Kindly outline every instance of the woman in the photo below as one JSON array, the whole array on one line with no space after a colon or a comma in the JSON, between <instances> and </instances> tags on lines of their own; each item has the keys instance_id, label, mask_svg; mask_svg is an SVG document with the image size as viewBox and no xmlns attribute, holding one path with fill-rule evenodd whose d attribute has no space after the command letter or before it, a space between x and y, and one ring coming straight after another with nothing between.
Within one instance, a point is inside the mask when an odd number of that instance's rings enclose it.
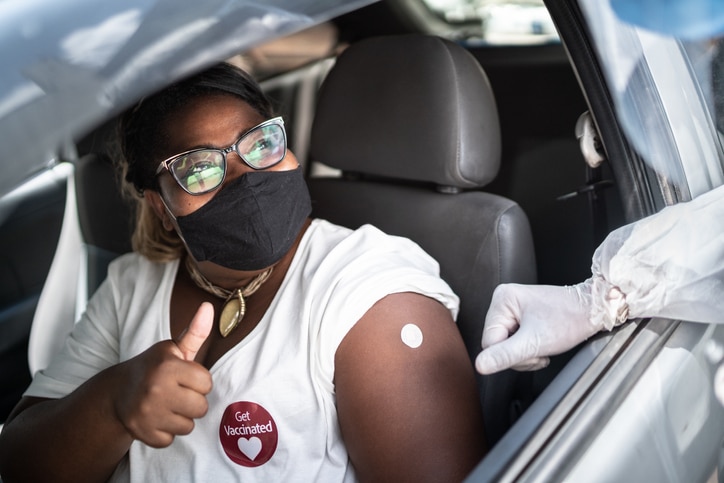
<instances>
[{"instance_id":1,"label":"woman","mask_svg":"<svg viewBox=\"0 0 724 483\"><path fill-rule=\"evenodd\" d=\"M248 75L225 63L177 84L139 103L123 117L120 130L126 180L140 193L133 252L117 260L51 368L38 374L6 425L0 441L1 468L4 481L15 479L93 480L128 479L147 481L290 481L452 481L462 479L483 455L482 426L472 369L453 320L458 300L437 274L437 264L409 240L387 236L370 226L354 231L310 218L311 205L301 169L287 146L282 119L273 117L269 101Z\"/></svg>"}]
</instances>

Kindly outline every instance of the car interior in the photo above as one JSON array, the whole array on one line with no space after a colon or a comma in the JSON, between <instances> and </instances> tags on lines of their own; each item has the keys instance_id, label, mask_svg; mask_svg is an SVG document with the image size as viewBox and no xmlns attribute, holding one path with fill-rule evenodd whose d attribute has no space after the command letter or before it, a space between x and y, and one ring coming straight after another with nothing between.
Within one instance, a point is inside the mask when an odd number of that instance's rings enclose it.
<instances>
[{"instance_id":1,"label":"car interior","mask_svg":"<svg viewBox=\"0 0 724 483\"><path fill-rule=\"evenodd\" d=\"M625 222L624 212L608 164L593 169L585 163L574 127L588 107L563 46L558 41L532 45L493 46L445 40L409 24L389 2L379 2L334 19L328 24L336 34L332 47L323 55L281 72L256 72L259 81L285 119L291 149L305 166L313 202L313 215L353 228L369 222L390 233L412 238L441 263L441 275L461 298L459 326L472 361L479 351L484 318L493 290L500 283L574 284L590 276L590 258L602 235ZM102 278L110 260L129 250L133 215L118 188L112 161L114 124L111 120L81 137L65 156L74 169L53 168L36 181L2 198L0 209L0 246L7 247L0 259L0 282L16 291L0 291L0 383L4 389L0 403L0 425L29 383L31 373L45 366ZM547 369L533 373L510 371L478 378L489 444L496 444L574 354L555 356Z\"/></svg>"}]
</instances>

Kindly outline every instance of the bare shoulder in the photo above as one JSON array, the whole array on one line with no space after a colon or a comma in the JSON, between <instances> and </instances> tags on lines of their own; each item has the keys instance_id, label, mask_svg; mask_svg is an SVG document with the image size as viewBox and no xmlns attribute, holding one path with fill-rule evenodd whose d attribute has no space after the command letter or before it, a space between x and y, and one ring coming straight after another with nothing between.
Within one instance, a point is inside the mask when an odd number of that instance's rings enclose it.
<instances>
[{"instance_id":1,"label":"bare shoulder","mask_svg":"<svg viewBox=\"0 0 724 483\"><path fill-rule=\"evenodd\" d=\"M335 359L335 383L340 424L351 459L360 478L378 481L453 481L462 479L482 456L484 449L482 421L472 366L457 328L447 308L436 300L414 293L391 294L377 302L350 331L339 346Z\"/></svg>"}]
</instances>

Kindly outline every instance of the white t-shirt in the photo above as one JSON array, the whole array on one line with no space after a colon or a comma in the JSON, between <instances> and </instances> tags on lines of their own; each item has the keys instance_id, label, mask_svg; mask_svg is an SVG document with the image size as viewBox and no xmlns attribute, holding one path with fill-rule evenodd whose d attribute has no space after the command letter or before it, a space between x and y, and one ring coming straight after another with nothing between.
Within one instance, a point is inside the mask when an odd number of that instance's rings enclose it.
<instances>
[{"instance_id":1,"label":"white t-shirt","mask_svg":"<svg viewBox=\"0 0 724 483\"><path fill-rule=\"evenodd\" d=\"M335 405L334 360L336 349L350 329L374 303L390 293L417 292L439 300L456 316L459 301L439 275L438 264L413 242L403 238L389 236L369 225L354 231L315 219L305 234L278 293L257 327L210 368L214 388L208 396L209 410L189 435L176 437L169 447L157 450L135 441L115 475L117 481L301 481L355 481L355 477L340 433ZM49 368L37 374L25 395L50 398L64 397L97 372L134 357L158 341L171 339L169 315L170 299L179 262L154 263L137 254L124 255L110 265L108 277L96 293L59 354Z\"/></svg>"}]
</instances>

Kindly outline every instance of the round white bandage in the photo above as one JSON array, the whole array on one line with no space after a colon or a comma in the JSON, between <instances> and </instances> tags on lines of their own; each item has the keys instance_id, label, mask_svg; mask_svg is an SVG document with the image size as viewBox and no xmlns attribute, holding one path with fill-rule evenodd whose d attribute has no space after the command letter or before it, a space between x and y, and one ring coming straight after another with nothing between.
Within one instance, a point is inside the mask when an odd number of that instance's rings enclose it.
<instances>
[{"instance_id":1,"label":"round white bandage","mask_svg":"<svg viewBox=\"0 0 724 483\"><path fill-rule=\"evenodd\" d=\"M421 329L417 325L409 323L402 327L401 334L401 338L404 344L412 348L418 348L422 343L423 339L423 335Z\"/></svg>"}]
</instances>

